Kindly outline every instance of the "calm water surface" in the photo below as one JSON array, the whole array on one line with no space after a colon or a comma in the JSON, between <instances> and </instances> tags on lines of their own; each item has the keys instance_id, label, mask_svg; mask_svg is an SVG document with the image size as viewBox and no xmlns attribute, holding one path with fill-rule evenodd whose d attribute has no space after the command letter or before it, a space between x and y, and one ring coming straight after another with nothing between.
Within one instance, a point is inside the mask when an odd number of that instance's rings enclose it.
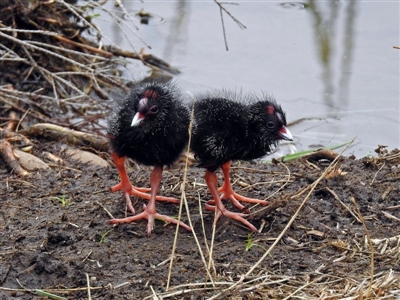
<instances>
[{"instance_id":1,"label":"calm water surface","mask_svg":"<svg viewBox=\"0 0 400 300\"><path fill-rule=\"evenodd\" d=\"M223 5L229 12L247 28L242 29L227 14L223 14L228 47L228 52L225 47L219 6L210 1L122 1L130 16L121 13L121 8L109 7L127 23L118 26L103 11L97 21L109 39L105 43L113 42L122 48L137 51L144 47L147 53L151 53L165 60L183 72L175 78L184 90L196 92L218 88L271 93L286 111L288 122L301 121L290 127L295 140L293 144L298 151L338 144L356 138L355 143L346 152L361 157L374 150L378 144L388 145L390 149L400 147L399 82L399 50L392 48L400 45L400 4L396 1L310 1L302 3L294 3L275 1L238 1L236 5ZM127 69L126 76L133 79L148 75L150 70L133 61ZM135 15L140 9L153 15L148 25L141 24ZM287 153L289 149L286 143L280 150ZM153 48L149 50L136 34ZM132 29L136 23L138 30Z\"/></svg>"}]
</instances>

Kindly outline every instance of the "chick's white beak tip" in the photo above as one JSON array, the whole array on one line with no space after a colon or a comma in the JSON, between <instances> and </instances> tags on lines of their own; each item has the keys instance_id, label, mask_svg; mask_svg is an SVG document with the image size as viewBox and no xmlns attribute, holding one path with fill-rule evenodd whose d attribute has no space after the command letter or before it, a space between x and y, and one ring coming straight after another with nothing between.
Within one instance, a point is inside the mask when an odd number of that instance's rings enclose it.
<instances>
[{"instance_id":1,"label":"chick's white beak tip","mask_svg":"<svg viewBox=\"0 0 400 300\"><path fill-rule=\"evenodd\" d=\"M291 133L287 127L283 126L279 132L279 136L284 140L291 141L293 141L293 137Z\"/></svg>"},{"instance_id":2,"label":"chick's white beak tip","mask_svg":"<svg viewBox=\"0 0 400 300\"><path fill-rule=\"evenodd\" d=\"M143 119L143 117L141 113L137 112L132 120L131 125L131 127L138 126L141 122Z\"/></svg>"}]
</instances>

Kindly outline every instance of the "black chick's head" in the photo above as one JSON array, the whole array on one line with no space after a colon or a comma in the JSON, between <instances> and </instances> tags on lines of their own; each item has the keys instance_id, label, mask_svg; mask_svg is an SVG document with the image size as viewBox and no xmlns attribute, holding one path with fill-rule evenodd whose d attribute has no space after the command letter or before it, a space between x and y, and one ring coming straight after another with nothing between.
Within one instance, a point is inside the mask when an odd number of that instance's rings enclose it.
<instances>
[{"instance_id":1,"label":"black chick's head","mask_svg":"<svg viewBox=\"0 0 400 300\"><path fill-rule=\"evenodd\" d=\"M260 100L249 105L249 114L248 119L249 129L248 133L253 141L253 149L248 154L249 157L258 158L267 154L271 153L278 144L280 140L285 140L292 141L293 137L287 127L286 118L285 114L280 106L270 97L264 96Z\"/></svg>"},{"instance_id":2,"label":"black chick's head","mask_svg":"<svg viewBox=\"0 0 400 300\"><path fill-rule=\"evenodd\" d=\"M156 81L146 81L134 85L128 96L119 108L110 122L109 126L110 140L114 151L120 156L127 156L136 160L146 165L170 165L180 154L187 141L187 132L189 121L189 115L188 111L181 102L181 94L174 84L170 82Z\"/></svg>"},{"instance_id":3,"label":"black chick's head","mask_svg":"<svg viewBox=\"0 0 400 300\"><path fill-rule=\"evenodd\" d=\"M158 130L163 126L163 120L167 119L172 102L176 96L171 86L169 89L164 85L157 85L153 83L145 83L144 85L133 89L123 106L123 112L121 111L121 121L128 123L124 124L133 127L140 128L140 132L145 134L149 131ZM126 117L126 119L122 119L122 118Z\"/></svg>"}]
</instances>

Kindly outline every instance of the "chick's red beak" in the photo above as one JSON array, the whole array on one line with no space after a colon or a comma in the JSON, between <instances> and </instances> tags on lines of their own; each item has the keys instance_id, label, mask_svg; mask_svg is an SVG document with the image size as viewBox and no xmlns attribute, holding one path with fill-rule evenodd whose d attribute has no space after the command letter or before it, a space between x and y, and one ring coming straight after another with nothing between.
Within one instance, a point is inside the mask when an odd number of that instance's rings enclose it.
<instances>
[{"instance_id":1,"label":"chick's red beak","mask_svg":"<svg viewBox=\"0 0 400 300\"><path fill-rule=\"evenodd\" d=\"M280 138L284 140L293 141L293 137L291 133L290 132L287 127L283 126L282 127L279 131L278 134Z\"/></svg>"}]
</instances>

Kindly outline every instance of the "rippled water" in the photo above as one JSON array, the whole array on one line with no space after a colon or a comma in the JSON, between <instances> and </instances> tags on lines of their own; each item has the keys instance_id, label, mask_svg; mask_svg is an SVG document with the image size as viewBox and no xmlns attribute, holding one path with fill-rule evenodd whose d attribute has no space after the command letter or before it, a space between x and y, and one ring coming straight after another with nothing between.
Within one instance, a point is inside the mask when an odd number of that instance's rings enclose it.
<instances>
[{"instance_id":1,"label":"rippled water","mask_svg":"<svg viewBox=\"0 0 400 300\"><path fill-rule=\"evenodd\" d=\"M183 72L175 78L184 89L194 92L218 88L258 92L263 91L273 94L286 112L288 121L302 120L289 128L295 138L294 144L298 151L338 144L356 138L354 145L346 152L361 157L374 150L378 144L388 145L390 149L399 146L400 137L399 94L399 50L392 47L400 44L399 3L394 1L371 2L363 1L309 1L301 3L270 1L239 2L224 6L245 28L241 27L227 14L223 12L223 17L228 49L225 45L219 7L213 1L144 1L122 1L129 14L121 14L121 8L109 7L116 11L131 28L123 24L122 28L102 13L97 22L114 43L125 49L138 50L146 46L141 39L152 47L145 52L151 53L165 60ZM141 78L150 71L137 62L132 62L126 75L131 78ZM138 30L134 29L134 23L138 26Z\"/></svg>"}]
</instances>

